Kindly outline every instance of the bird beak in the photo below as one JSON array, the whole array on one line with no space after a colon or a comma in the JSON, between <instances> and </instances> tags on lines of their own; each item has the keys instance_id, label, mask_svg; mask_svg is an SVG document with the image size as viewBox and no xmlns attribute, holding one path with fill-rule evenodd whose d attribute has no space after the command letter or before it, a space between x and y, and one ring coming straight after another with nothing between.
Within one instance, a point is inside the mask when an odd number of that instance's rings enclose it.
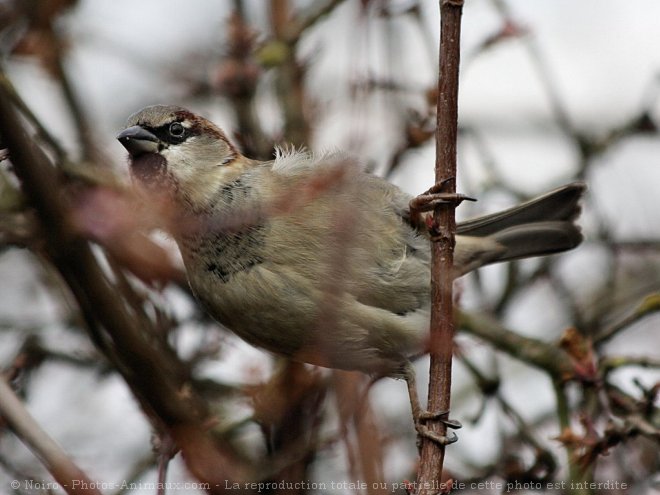
<instances>
[{"instance_id":1,"label":"bird beak","mask_svg":"<svg viewBox=\"0 0 660 495\"><path fill-rule=\"evenodd\" d=\"M160 141L156 136L147 130L140 126L136 125L125 129L121 133L117 135L117 138L122 145L127 149L131 156L135 157L147 153L158 153Z\"/></svg>"}]
</instances>

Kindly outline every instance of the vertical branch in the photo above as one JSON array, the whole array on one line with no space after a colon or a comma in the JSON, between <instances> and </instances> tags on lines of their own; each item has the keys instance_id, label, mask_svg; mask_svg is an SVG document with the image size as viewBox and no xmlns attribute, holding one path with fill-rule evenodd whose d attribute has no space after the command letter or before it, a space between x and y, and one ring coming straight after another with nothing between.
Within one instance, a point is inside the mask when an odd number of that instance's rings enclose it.
<instances>
[{"instance_id":1,"label":"vertical branch","mask_svg":"<svg viewBox=\"0 0 660 495\"><path fill-rule=\"evenodd\" d=\"M305 110L307 103L307 96L304 85L305 67L304 63L296 60L296 49L302 31L296 33L292 27L298 21L291 8L289 0L271 0L271 23L275 39L279 40L285 48L285 57L280 66L276 82L276 90L278 98L282 106L284 117L284 134L286 141L297 147L307 146L310 138L310 129L308 120L305 114Z\"/></svg>"},{"instance_id":2,"label":"vertical branch","mask_svg":"<svg viewBox=\"0 0 660 495\"><path fill-rule=\"evenodd\" d=\"M428 402L428 409L433 413L449 411L450 395L453 339L454 329L452 292L453 278L453 256L455 225L455 202L450 201L435 208L433 229L431 287L432 304L430 338L430 376ZM437 112L435 180L437 184L442 184L444 193L454 194L456 187L456 173L458 80L460 53L460 31L463 0L440 0L441 24ZM419 494L437 493L445 454L444 446L423 437L418 477ZM431 421L428 426L432 430L446 436L446 427L441 421Z\"/></svg>"},{"instance_id":3,"label":"vertical branch","mask_svg":"<svg viewBox=\"0 0 660 495\"><path fill-rule=\"evenodd\" d=\"M269 138L265 135L260 121L255 112L255 97L262 72L254 58L256 38L256 31L248 24L243 0L235 0L234 4L235 8L227 23L227 54L217 68L215 84L220 93L227 96L235 114L237 123L236 136L245 153L253 158L268 159L272 156L272 144Z\"/></svg>"},{"instance_id":4,"label":"vertical branch","mask_svg":"<svg viewBox=\"0 0 660 495\"><path fill-rule=\"evenodd\" d=\"M575 446L566 441L565 446L567 458L568 472L568 478L571 482L570 489L566 491L570 495L582 495L589 492L581 487L589 483L588 474L589 469L581 469L578 463L578 453ZM565 386L561 381L555 378L553 382L557 406L557 414L560 432L560 436L571 434L570 415L570 408Z\"/></svg>"}]
</instances>

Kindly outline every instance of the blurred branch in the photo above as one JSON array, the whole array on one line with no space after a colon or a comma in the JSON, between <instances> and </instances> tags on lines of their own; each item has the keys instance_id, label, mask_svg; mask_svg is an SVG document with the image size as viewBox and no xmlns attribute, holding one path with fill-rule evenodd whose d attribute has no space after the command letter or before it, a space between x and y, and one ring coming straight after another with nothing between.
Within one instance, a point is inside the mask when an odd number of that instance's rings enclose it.
<instances>
[{"instance_id":1,"label":"blurred branch","mask_svg":"<svg viewBox=\"0 0 660 495\"><path fill-rule=\"evenodd\" d=\"M298 147L308 146L309 140L309 123L306 114L308 110L304 85L305 65L296 59L297 44L304 33L333 11L345 0L330 0L316 3L298 14L290 6L287 0L272 0L270 7L270 21L274 37L267 41L255 52L255 34L249 27L245 17L246 11L242 1L234 0L234 13L229 22L228 40L229 48L227 58L220 63L216 71L215 84L220 91L229 97L230 103L234 108L238 124L238 138L248 156L265 160L272 158L273 142L264 134L260 118L254 107L254 99L261 71L259 66L276 68L275 81L276 96L283 112L284 127L283 136L279 139Z\"/></svg>"},{"instance_id":2,"label":"blurred branch","mask_svg":"<svg viewBox=\"0 0 660 495\"><path fill-rule=\"evenodd\" d=\"M608 244L612 246L615 249L620 251L641 252L649 251L650 252L660 252L660 240L644 239L634 239L630 240L609 240Z\"/></svg>"},{"instance_id":3,"label":"blurred branch","mask_svg":"<svg viewBox=\"0 0 660 495\"><path fill-rule=\"evenodd\" d=\"M657 126L646 109L642 109L642 112L620 125L609 130L604 136L597 138L585 139L584 145L588 147L588 154L592 155L601 154L612 148L615 144L628 137L640 134L657 134L658 130Z\"/></svg>"},{"instance_id":4,"label":"blurred branch","mask_svg":"<svg viewBox=\"0 0 660 495\"><path fill-rule=\"evenodd\" d=\"M591 158L606 151L621 140L632 135L639 134L658 133L658 127L651 116L651 112L656 92L656 85L652 83L651 88L643 102L643 106L639 114L621 125L611 129L603 136L599 137L591 136L576 127L571 118L566 104L559 91L559 86L534 36L514 22L512 13L506 0L491 0L501 15L505 28L501 31L507 35L498 39L503 39L514 35L522 41L537 72L541 83L550 103L551 108L559 128L575 145L580 154L580 163L578 175L582 179L592 163Z\"/></svg>"},{"instance_id":5,"label":"blurred branch","mask_svg":"<svg viewBox=\"0 0 660 495\"><path fill-rule=\"evenodd\" d=\"M484 314L460 312L458 316L459 325L461 329L490 343L498 350L506 353L531 365L547 372L556 379L564 380L572 378L574 372L574 367L568 354L554 345L520 335L506 328L494 319Z\"/></svg>"},{"instance_id":6,"label":"blurred branch","mask_svg":"<svg viewBox=\"0 0 660 495\"><path fill-rule=\"evenodd\" d=\"M80 183L90 187L74 196L81 204L76 216L78 227L86 229L88 225L98 221L100 216L119 218L123 210L131 209L131 213L125 217L134 218L136 205L122 182L105 167L96 167L92 168L72 162L64 150L55 139L45 128L18 93L4 72L0 69L0 84L6 95L20 112L37 131L38 136L55 152L58 168L69 182ZM95 241L103 245L125 266L146 283L173 281L187 292L187 283L181 270L173 264L164 250L143 234L126 228L118 232L114 232L107 238L96 236ZM32 224L30 216L22 215L0 217L0 240L21 245L31 241L36 229ZM8 183L1 189L3 200L8 203L5 208L15 209L23 204L22 193ZM12 196L16 197L9 203ZM89 220L93 215L95 220ZM100 189L93 188L100 185Z\"/></svg>"},{"instance_id":7,"label":"blurred branch","mask_svg":"<svg viewBox=\"0 0 660 495\"><path fill-rule=\"evenodd\" d=\"M63 42L57 35L55 30L53 30L53 41L52 45L56 55L55 59L56 63L56 76L61 88L75 125L76 130L81 144L82 152L82 161L87 163L97 168L107 163L102 154L96 145L88 118L76 91L73 86L73 83L65 68L63 59L62 46Z\"/></svg>"},{"instance_id":8,"label":"blurred branch","mask_svg":"<svg viewBox=\"0 0 660 495\"><path fill-rule=\"evenodd\" d=\"M405 136L405 140L394 152L388 161L387 165L383 173L386 178L391 176L393 172L399 168L404 158L410 151L418 149L430 141L435 134L436 116L434 105L437 100L437 91L433 91L428 97L428 106L425 115L420 115L413 113L409 115L405 123L405 128L401 131Z\"/></svg>"},{"instance_id":9,"label":"blurred branch","mask_svg":"<svg viewBox=\"0 0 660 495\"><path fill-rule=\"evenodd\" d=\"M534 65L539 77L539 79L550 101L550 104L561 130L567 134L571 139L581 141L582 137L573 124L566 106L558 91L558 85L550 68L547 63L535 38L524 30L519 29L517 36L521 38L523 43L529 54L529 58ZM513 17L506 0L492 0L492 2L502 17L503 22L507 25L516 26L516 23L512 21ZM519 36L524 33L527 36ZM581 145L579 149L584 149Z\"/></svg>"},{"instance_id":10,"label":"blurred branch","mask_svg":"<svg viewBox=\"0 0 660 495\"><path fill-rule=\"evenodd\" d=\"M615 336L635 323L647 317L660 311L660 293L648 294L633 312L621 320L604 329L594 337L594 345L601 345L608 341Z\"/></svg>"},{"instance_id":11,"label":"blurred branch","mask_svg":"<svg viewBox=\"0 0 660 495\"><path fill-rule=\"evenodd\" d=\"M334 370L333 375L337 404L342 432L342 438L346 447L348 459L351 459L350 474L353 479L365 480L367 487L366 493L372 494L385 491L376 489L385 481L383 462L384 455L383 448L383 442L375 423L374 412L370 405L364 386L364 377L354 373ZM354 433L352 438L350 432Z\"/></svg>"},{"instance_id":12,"label":"blurred branch","mask_svg":"<svg viewBox=\"0 0 660 495\"><path fill-rule=\"evenodd\" d=\"M500 377L496 374L494 378L489 374L484 374L466 355L459 355L459 358L468 369L483 395L483 404L478 416L475 420L479 418L488 405L488 399L493 398L497 401L504 412L516 426L516 435L533 448L536 454L537 462L528 470L527 477L533 476L536 480L542 477L544 479L551 478L557 468L557 461L550 451L538 440L534 430L534 425L528 424L524 418L516 409L503 395L500 391ZM541 466L544 470L539 473Z\"/></svg>"},{"instance_id":13,"label":"blurred branch","mask_svg":"<svg viewBox=\"0 0 660 495\"><path fill-rule=\"evenodd\" d=\"M78 467L52 438L43 430L26 409L21 401L14 393L3 377L0 377L0 414L12 430L30 449L43 463L54 478L68 494L78 494L101 495L100 489L95 488L96 484Z\"/></svg>"},{"instance_id":14,"label":"blurred branch","mask_svg":"<svg viewBox=\"0 0 660 495\"><path fill-rule=\"evenodd\" d=\"M41 123L19 95L11 81L6 75L4 69L0 66L0 83L4 92L10 99L16 107L35 128L38 135L54 152L58 161L66 161L66 153L59 143Z\"/></svg>"},{"instance_id":15,"label":"blurred branch","mask_svg":"<svg viewBox=\"0 0 660 495\"><path fill-rule=\"evenodd\" d=\"M570 408L565 383L561 383L556 378L553 383L555 394L558 422L559 420L560 439L571 433ZM566 457L569 471L568 477L571 482L571 488L569 493L577 495L586 492L580 489L573 489L573 482L580 483L587 480L587 473L580 469L576 461L577 455L577 450L573 444L568 443L564 443L566 451Z\"/></svg>"},{"instance_id":16,"label":"blurred branch","mask_svg":"<svg viewBox=\"0 0 660 495\"><path fill-rule=\"evenodd\" d=\"M150 471L155 467L155 457L153 453L149 452L149 453L138 459L131 468L130 472L125 477L122 483L124 487L116 491L113 495L130 495L136 491L131 488L132 483L137 483Z\"/></svg>"},{"instance_id":17,"label":"blurred branch","mask_svg":"<svg viewBox=\"0 0 660 495\"><path fill-rule=\"evenodd\" d=\"M164 341L149 337L155 335L154 331L145 326L147 322L130 314L125 303L105 275L86 241L78 235L72 227L70 211L59 192L57 175L54 167L37 147L33 146L24 131L6 92L0 88L0 133L10 151L12 161L25 193L34 207L41 221L46 249L53 264L57 267L79 304L93 340L110 358L129 385L148 415L163 425L182 450L189 469L201 480L219 485L226 480L245 477L245 471L232 459L232 455L226 448L219 450L208 437L203 426L208 416L205 404L191 389L187 371Z\"/></svg>"},{"instance_id":18,"label":"blurred branch","mask_svg":"<svg viewBox=\"0 0 660 495\"><path fill-rule=\"evenodd\" d=\"M332 13L344 0L317 0L314 4L301 12L296 16L286 29L283 38L288 44L293 45L297 44L301 36L310 28L314 26L321 20Z\"/></svg>"},{"instance_id":19,"label":"blurred branch","mask_svg":"<svg viewBox=\"0 0 660 495\"><path fill-rule=\"evenodd\" d=\"M69 40L65 39L64 30L58 28L58 24L63 16L77 5L77 0L62 0L54 2L41 1L31 2L15 2L12 7L22 16L25 23L25 28L22 32L20 37L12 48L12 53L31 57L37 59L43 67L56 81L60 87L66 104L71 114L82 150L82 159L89 164L102 165L105 161L95 143L91 127L73 83L65 67L67 50L69 46Z\"/></svg>"},{"instance_id":20,"label":"blurred branch","mask_svg":"<svg viewBox=\"0 0 660 495\"><path fill-rule=\"evenodd\" d=\"M296 147L306 147L309 143L310 128L305 111L309 108L304 83L305 68L304 64L296 59L296 44L299 37L289 38L288 28L293 18L293 14L288 0L271 0L270 19L275 39L284 48L276 79L276 91L284 116L284 140Z\"/></svg>"},{"instance_id":21,"label":"blurred branch","mask_svg":"<svg viewBox=\"0 0 660 495\"><path fill-rule=\"evenodd\" d=\"M318 372L308 369L302 364L282 359L284 365L265 384L252 388L252 405L254 409L254 419L261 427L267 442L268 460L262 463L259 480L267 483L288 482L295 483L309 478L309 470L316 457L322 417L322 406L327 390L327 383ZM304 493L305 489L284 489L279 493Z\"/></svg>"},{"instance_id":22,"label":"blurred branch","mask_svg":"<svg viewBox=\"0 0 660 495\"><path fill-rule=\"evenodd\" d=\"M11 365L5 372L9 380L15 383L22 383L27 375L37 368L46 361L55 362L66 364L72 367L79 368L86 370L96 369L102 372L107 370L107 362L94 352L90 352L85 355L81 355L48 349L42 342L40 337L33 333L34 329L25 328L21 330L27 334L27 336L17 354L14 358Z\"/></svg>"},{"instance_id":23,"label":"blurred branch","mask_svg":"<svg viewBox=\"0 0 660 495\"><path fill-rule=\"evenodd\" d=\"M272 156L272 144L263 131L260 119L254 107L254 99L261 71L256 62L254 53L256 33L248 24L245 18L245 11L242 1L238 0L235 3L235 10L228 20L227 39L227 55L220 62L215 70L214 85L223 95L227 96L230 104L233 108L237 121L237 137L246 155L255 158L267 160Z\"/></svg>"},{"instance_id":24,"label":"blurred branch","mask_svg":"<svg viewBox=\"0 0 660 495\"><path fill-rule=\"evenodd\" d=\"M542 445L534 432L534 426L527 423L522 415L499 393L496 393L496 399L502 409L509 417L516 426L516 435L521 437L524 441L534 449L536 461L533 465L524 471L515 473L517 479L523 476L527 479L542 480L552 479L557 470L557 460L549 450Z\"/></svg>"},{"instance_id":25,"label":"blurred branch","mask_svg":"<svg viewBox=\"0 0 660 495\"><path fill-rule=\"evenodd\" d=\"M601 369L604 375L606 375L612 371L622 367L629 367L656 368L660 369L660 359L646 356L606 356L600 360L599 368Z\"/></svg>"},{"instance_id":26,"label":"blurred branch","mask_svg":"<svg viewBox=\"0 0 660 495\"><path fill-rule=\"evenodd\" d=\"M56 161L59 167L66 176L76 180L79 180L87 184L107 186L116 189L122 189L122 185L115 175L107 170L107 167L95 167L91 170L89 166L84 166L72 161L65 150L56 139L45 127L32 111L16 90L13 84L6 74L1 65L0 67L0 84L6 95L12 102L20 113L26 118L28 122L35 130L38 138L42 140L52 151L55 155ZM98 155L97 158L102 159Z\"/></svg>"},{"instance_id":27,"label":"blurred branch","mask_svg":"<svg viewBox=\"0 0 660 495\"><path fill-rule=\"evenodd\" d=\"M563 431L558 438L571 452L571 463L575 466L575 470L582 474L582 478L572 478L571 493L590 494L589 485L592 480L590 475L593 471L595 461L600 456L607 455L612 448L624 442L641 434L647 435L656 442L660 441L660 430L650 425L637 415L635 419L616 423L611 421L607 423L602 433L598 432L589 416L583 415L580 419L584 430L582 434L577 433L570 428Z\"/></svg>"}]
</instances>

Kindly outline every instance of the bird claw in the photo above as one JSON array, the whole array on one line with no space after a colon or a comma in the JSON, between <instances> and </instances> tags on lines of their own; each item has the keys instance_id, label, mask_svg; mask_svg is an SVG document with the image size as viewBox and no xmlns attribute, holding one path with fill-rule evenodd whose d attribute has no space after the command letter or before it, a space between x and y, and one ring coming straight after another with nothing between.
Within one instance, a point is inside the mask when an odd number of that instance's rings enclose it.
<instances>
[{"instance_id":1,"label":"bird claw","mask_svg":"<svg viewBox=\"0 0 660 495\"><path fill-rule=\"evenodd\" d=\"M434 431L430 429L424 425L418 424L416 427L417 432L420 437L426 438L440 445L444 446L452 444L458 441L457 435L453 432L449 432L449 435L443 435L438 432Z\"/></svg>"},{"instance_id":2,"label":"bird claw","mask_svg":"<svg viewBox=\"0 0 660 495\"><path fill-rule=\"evenodd\" d=\"M453 204L457 206L465 200L472 201L477 201L476 199L460 193L450 193L444 192L432 193L426 192L412 199L409 206L411 210L418 213L430 211L434 210L439 205Z\"/></svg>"},{"instance_id":3,"label":"bird claw","mask_svg":"<svg viewBox=\"0 0 660 495\"><path fill-rule=\"evenodd\" d=\"M435 420L441 422L446 428L457 429L462 426L460 422L449 419L449 411L432 412L421 408L417 393L414 369L408 363L406 370L405 377L408 389L411 407L415 428L418 434L418 447L422 447L420 443L421 438L426 438L435 443L442 446L448 445L456 442L458 438L456 434L451 431L448 435L444 435L439 432L432 430L424 424L427 421Z\"/></svg>"},{"instance_id":4,"label":"bird claw","mask_svg":"<svg viewBox=\"0 0 660 495\"><path fill-rule=\"evenodd\" d=\"M445 204L453 204L457 207L463 200L476 201L476 199L460 193L450 192L446 191L446 185L455 179L451 178L435 184L429 189L420 195L412 199L410 203L410 207L411 211L419 213L434 210L437 206Z\"/></svg>"},{"instance_id":5,"label":"bird claw","mask_svg":"<svg viewBox=\"0 0 660 495\"><path fill-rule=\"evenodd\" d=\"M443 424L448 428L455 429L459 429L463 427L462 423L457 420L445 419L447 420L442 420Z\"/></svg>"},{"instance_id":6,"label":"bird claw","mask_svg":"<svg viewBox=\"0 0 660 495\"><path fill-rule=\"evenodd\" d=\"M448 417L449 411L434 412L428 411L421 411L417 419L416 428L419 436L429 439L441 445L448 445L456 442L458 439L457 435L453 432L449 432L449 435L443 435L436 431L432 430L422 423L432 420L439 421L447 428L454 429L459 429L463 426L459 421L450 419Z\"/></svg>"},{"instance_id":7,"label":"bird claw","mask_svg":"<svg viewBox=\"0 0 660 495\"><path fill-rule=\"evenodd\" d=\"M462 428L462 424L458 420L448 419L449 411L434 412L428 411L424 411L419 414L419 421L422 422L433 420L439 421L443 423L447 428L456 429Z\"/></svg>"},{"instance_id":8,"label":"bird claw","mask_svg":"<svg viewBox=\"0 0 660 495\"><path fill-rule=\"evenodd\" d=\"M446 191L446 185L455 179L451 178L435 184L427 191L412 199L409 203L409 207L410 221L413 226L418 227L425 224L429 230L433 235L439 235L438 227L435 223L432 215L428 213L443 205L452 205L456 207L466 200L471 201L476 201L476 199L460 193Z\"/></svg>"}]
</instances>

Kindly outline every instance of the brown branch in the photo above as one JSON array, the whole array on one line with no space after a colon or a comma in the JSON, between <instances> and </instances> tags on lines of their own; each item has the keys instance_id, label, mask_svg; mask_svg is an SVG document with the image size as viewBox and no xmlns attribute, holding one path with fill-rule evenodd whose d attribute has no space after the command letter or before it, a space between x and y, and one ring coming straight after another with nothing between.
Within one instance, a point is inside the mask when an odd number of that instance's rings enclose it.
<instances>
[{"instance_id":1,"label":"brown branch","mask_svg":"<svg viewBox=\"0 0 660 495\"><path fill-rule=\"evenodd\" d=\"M237 123L236 136L244 151L249 156L265 160L271 158L273 145L265 134L255 111L254 102L258 84L262 73L255 56L256 31L250 27L245 17L245 10L243 2L236 1L234 14L227 20L227 54L220 62L215 70L214 86L220 93L226 96L235 113Z\"/></svg>"},{"instance_id":2,"label":"brown branch","mask_svg":"<svg viewBox=\"0 0 660 495\"><path fill-rule=\"evenodd\" d=\"M449 411L450 401L452 356L454 328L453 309L453 255L455 226L455 203L450 203L435 208L433 220L437 230L432 247L431 293L432 302L430 338L430 376L428 400L428 411L439 413ZM460 55L460 35L463 0L440 0L441 25L437 111L435 183L447 185L443 192L455 193L456 162L458 118L458 78ZM436 493L438 483L441 479L445 451L444 446L423 437L418 475L418 494L428 495ZM428 422L428 428L446 436L446 426L440 421Z\"/></svg>"},{"instance_id":3,"label":"brown branch","mask_svg":"<svg viewBox=\"0 0 660 495\"><path fill-rule=\"evenodd\" d=\"M0 87L0 133L10 152L15 171L21 181L23 190L34 208L42 224L45 248L48 256L66 282L80 306L92 338L99 348L109 356L130 387L149 417L166 429L181 449L190 470L201 480L211 483L211 491L219 491L226 479L244 478L245 474L229 452L216 447L205 430L208 412L203 401L191 388L188 372L165 341L157 338L156 330L145 325L150 322L135 317L102 270L88 242L78 234L71 224L70 210L59 191L59 178L54 167L40 149L29 140L7 93Z\"/></svg>"},{"instance_id":4,"label":"brown branch","mask_svg":"<svg viewBox=\"0 0 660 495\"><path fill-rule=\"evenodd\" d=\"M302 35L310 28L316 25L319 21L333 12L345 0L325 0L325 3L317 2L296 16L295 22L292 23L290 28L287 33L287 40L289 44L293 45L297 43Z\"/></svg>"},{"instance_id":5,"label":"brown branch","mask_svg":"<svg viewBox=\"0 0 660 495\"><path fill-rule=\"evenodd\" d=\"M25 17L27 25L25 31L12 52L22 54L36 58L59 85L63 97L73 120L75 128L82 150L82 160L90 164L102 164L106 162L97 146L80 98L75 90L75 86L66 69L69 41L65 33L58 24L61 18L76 2L56 2L51 5L44 4L22 5L18 7Z\"/></svg>"},{"instance_id":6,"label":"brown branch","mask_svg":"<svg viewBox=\"0 0 660 495\"><path fill-rule=\"evenodd\" d=\"M272 375L266 383L255 387L249 387L254 415L253 419L261 428L268 441L268 458L262 460L258 481L265 483L295 483L309 478L309 470L316 457L319 441L319 429L322 418L321 408L327 389L326 383L321 374L310 370L300 363L285 360L281 369ZM290 491L285 489L275 493L302 493L302 490Z\"/></svg>"},{"instance_id":7,"label":"brown branch","mask_svg":"<svg viewBox=\"0 0 660 495\"><path fill-rule=\"evenodd\" d=\"M60 161L66 160L66 152L53 135L46 129L20 96L13 84L4 71L0 69L0 84L5 92L11 99L18 109L35 128L40 138L49 145Z\"/></svg>"},{"instance_id":8,"label":"brown branch","mask_svg":"<svg viewBox=\"0 0 660 495\"><path fill-rule=\"evenodd\" d=\"M605 376L612 371L624 367L631 367L654 368L660 369L660 359L647 356L607 356L602 358L599 363L599 367Z\"/></svg>"},{"instance_id":9,"label":"brown branch","mask_svg":"<svg viewBox=\"0 0 660 495\"><path fill-rule=\"evenodd\" d=\"M571 139L577 141L580 145L583 138L573 123L564 100L559 93L554 74L545 59L539 44L534 36L530 35L521 38L525 49L527 50L530 60L533 64L545 92L549 100L552 110L561 130ZM493 0L494 7L498 10L504 23L516 25L512 20L513 16L507 3L503 0Z\"/></svg>"},{"instance_id":10,"label":"brown branch","mask_svg":"<svg viewBox=\"0 0 660 495\"><path fill-rule=\"evenodd\" d=\"M69 494L78 494L101 495L95 484L70 458L62 449L37 423L7 383L4 378L0 377L0 414L14 433L18 436L43 463L56 481Z\"/></svg>"},{"instance_id":11,"label":"brown branch","mask_svg":"<svg viewBox=\"0 0 660 495\"><path fill-rule=\"evenodd\" d=\"M595 337L594 342L599 347L617 335L622 331L648 316L657 313L660 309L660 292L656 292L646 296L634 311L621 320L604 329Z\"/></svg>"},{"instance_id":12,"label":"brown branch","mask_svg":"<svg viewBox=\"0 0 660 495\"><path fill-rule=\"evenodd\" d=\"M350 474L353 479L366 480L366 494L381 493L385 490L378 490L384 481L383 464L383 440L375 423L374 412L370 404L365 390L363 377L354 372L334 371L333 378L343 440L346 446L347 456L349 460ZM355 437L350 437L351 431Z\"/></svg>"},{"instance_id":13,"label":"brown branch","mask_svg":"<svg viewBox=\"0 0 660 495\"><path fill-rule=\"evenodd\" d=\"M558 347L539 340L523 336L503 326L494 319L482 314L461 312L459 316L460 328L492 344L495 348L548 373L554 378L561 381L571 378L574 373L574 367L568 354Z\"/></svg>"},{"instance_id":14,"label":"brown branch","mask_svg":"<svg viewBox=\"0 0 660 495\"><path fill-rule=\"evenodd\" d=\"M56 64L56 75L66 103L74 123L77 134L81 144L82 152L82 160L91 165L97 167L108 163L101 150L97 147L89 121L80 98L74 87L74 85L65 68L63 53L61 48L63 41L55 37L56 41L53 45L57 53Z\"/></svg>"},{"instance_id":15,"label":"brown branch","mask_svg":"<svg viewBox=\"0 0 660 495\"><path fill-rule=\"evenodd\" d=\"M308 97L304 84L304 79L306 68L304 64L296 59L297 44L290 41L288 30L294 18L289 0L273 0L271 4L270 20L275 39L285 47L284 56L280 65L275 84L276 93L282 108L284 119L284 135L285 141L297 147L303 147L308 145L311 130L306 112L309 104Z\"/></svg>"}]
</instances>

